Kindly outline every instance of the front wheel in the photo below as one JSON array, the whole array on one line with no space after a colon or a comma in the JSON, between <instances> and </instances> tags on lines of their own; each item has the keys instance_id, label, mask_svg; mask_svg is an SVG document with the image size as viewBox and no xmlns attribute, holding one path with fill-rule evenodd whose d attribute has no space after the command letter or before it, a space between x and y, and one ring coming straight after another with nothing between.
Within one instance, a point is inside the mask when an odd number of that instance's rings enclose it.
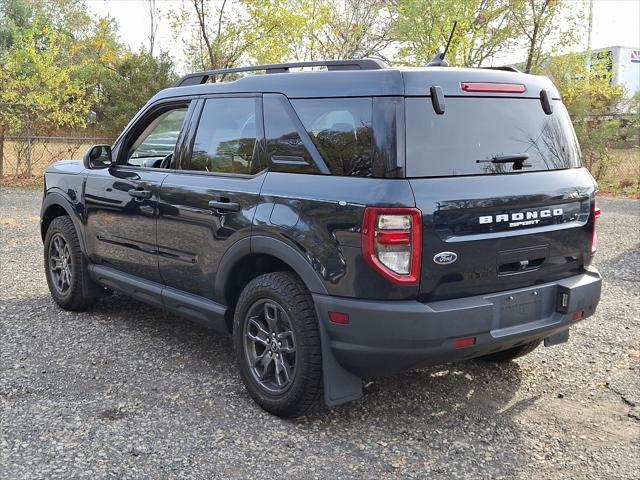
<instances>
[{"instance_id":1,"label":"front wheel","mask_svg":"<svg viewBox=\"0 0 640 480\"><path fill-rule=\"evenodd\" d=\"M282 417L297 417L303 415L318 405L322 395L322 367L319 330L311 296L297 276L289 272L277 272L262 275L250 281L241 294L235 311L233 332L236 358L242 379L250 395L264 410Z\"/></svg>"},{"instance_id":2,"label":"front wheel","mask_svg":"<svg viewBox=\"0 0 640 480\"><path fill-rule=\"evenodd\" d=\"M83 282L88 274L85 260L82 253L77 233L71 219L67 216L62 216L54 219L47 230L44 243L44 265L48 287L55 302L63 309L75 311L80 311L84 310L96 302L96 298L86 298L83 293Z\"/></svg>"}]
</instances>

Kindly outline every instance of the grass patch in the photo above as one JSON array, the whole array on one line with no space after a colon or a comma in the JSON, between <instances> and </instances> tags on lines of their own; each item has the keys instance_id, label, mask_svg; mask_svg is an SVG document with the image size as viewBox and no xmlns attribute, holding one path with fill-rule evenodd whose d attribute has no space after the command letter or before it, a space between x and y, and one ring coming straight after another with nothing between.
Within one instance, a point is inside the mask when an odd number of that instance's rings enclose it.
<instances>
[{"instance_id":1,"label":"grass patch","mask_svg":"<svg viewBox=\"0 0 640 480\"><path fill-rule=\"evenodd\" d=\"M604 169L604 172L598 180L600 190L603 194L615 196L621 196L633 198L640 198L640 147L634 147L629 149L614 149L610 151L611 157Z\"/></svg>"}]
</instances>

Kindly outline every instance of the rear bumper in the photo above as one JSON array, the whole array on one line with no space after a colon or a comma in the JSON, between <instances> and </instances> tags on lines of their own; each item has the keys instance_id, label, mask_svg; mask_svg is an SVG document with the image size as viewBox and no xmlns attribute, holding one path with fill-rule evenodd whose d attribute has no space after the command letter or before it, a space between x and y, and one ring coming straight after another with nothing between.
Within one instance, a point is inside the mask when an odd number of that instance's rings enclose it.
<instances>
[{"instance_id":1,"label":"rear bumper","mask_svg":"<svg viewBox=\"0 0 640 480\"><path fill-rule=\"evenodd\" d=\"M386 375L421 366L463 360L514 347L564 331L576 322L571 319L575 312L583 312L583 319L593 314L600 298L601 278L597 270L590 268L584 273L555 282L525 288L451 300L426 303L415 301L370 301L320 295L313 295L318 315L323 325L332 352L337 362L350 372L362 376L375 376ZM345 325L333 324L328 317L330 310L349 314L349 323ZM455 339L475 337L475 345L463 348L455 348ZM568 295L566 308L562 306L561 293Z\"/></svg>"}]
</instances>

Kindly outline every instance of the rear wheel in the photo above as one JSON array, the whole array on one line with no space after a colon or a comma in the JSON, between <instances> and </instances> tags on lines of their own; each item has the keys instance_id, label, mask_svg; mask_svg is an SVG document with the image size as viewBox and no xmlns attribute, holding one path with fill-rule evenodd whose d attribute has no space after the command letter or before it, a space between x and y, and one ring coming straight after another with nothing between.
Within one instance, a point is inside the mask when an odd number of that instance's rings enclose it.
<instances>
[{"instance_id":1,"label":"rear wheel","mask_svg":"<svg viewBox=\"0 0 640 480\"><path fill-rule=\"evenodd\" d=\"M80 311L84 310L96 302L96 298L86 298L83 294L83 281L89 281L86 279L87 271L86 262L83 256L76 231L72 221L68 216L61 216L54 219L49 226L44 240L44 264L48 286L54 301L63 309L75 311Z\"/></svg>"},{"instance_id":2,"label":"rear wheel","mask_svg":"<svg viewBox=\"0 0 640 480\"><path fill-rule=\"evenodd\" d=\"M311 296L297 276L288 272L278 272L258 276L246 286L239 298L234 317L234 341L237 361L243 381L250 395L264 410L282 417L299 417L319 405L322 391L322 379L320 337Z\"/></svg>"},{"instance_id":3,"label":"rear wheel","mask_svg":"<svg viewBox=\"0 0 640 480\"><path fill-rule=\"evenodd\" d=\"M540 344L542 340L535 340L535 341L516 347L487 355L478 358L481 360L496 362L507 362L517 358L521 357L530 353L534 351Z\"/></svg>"}]
</instances>

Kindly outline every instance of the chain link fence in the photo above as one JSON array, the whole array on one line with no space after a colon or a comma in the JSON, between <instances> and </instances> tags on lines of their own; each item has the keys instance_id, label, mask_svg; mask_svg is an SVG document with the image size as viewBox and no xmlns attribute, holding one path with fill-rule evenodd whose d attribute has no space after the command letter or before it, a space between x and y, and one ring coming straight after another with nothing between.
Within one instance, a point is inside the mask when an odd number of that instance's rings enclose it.
<instances>
[{"instance_id":1,"label":"chain link fence","mask_svg":"<svg viewBox=\"0 0 640 480\"><path fill-rule=\"evenodd\" d=\"M640 195L640 148L636 145L625 148L610 149L607 153L606 157L593 162L591 165L585 164L599 184L601 190L606 193L626 193L636 196Z\"/></svg>"},{"instance_id":2,"label":"chain link fence","mask_svg":"<svg viewBox=\"0 0 640 480\"><path fill-rule=\"evenodd\" d=\"M5 136L3 146L2 175L12 177L38 177L42 175L47 166L59 160L72 159L81 159L87 149L93 144L111 144L115 139L92 130L83 130L68 132L56 132L45 135L34 135L27 131L24 135Z\"/></svg>"}]
</instances>

